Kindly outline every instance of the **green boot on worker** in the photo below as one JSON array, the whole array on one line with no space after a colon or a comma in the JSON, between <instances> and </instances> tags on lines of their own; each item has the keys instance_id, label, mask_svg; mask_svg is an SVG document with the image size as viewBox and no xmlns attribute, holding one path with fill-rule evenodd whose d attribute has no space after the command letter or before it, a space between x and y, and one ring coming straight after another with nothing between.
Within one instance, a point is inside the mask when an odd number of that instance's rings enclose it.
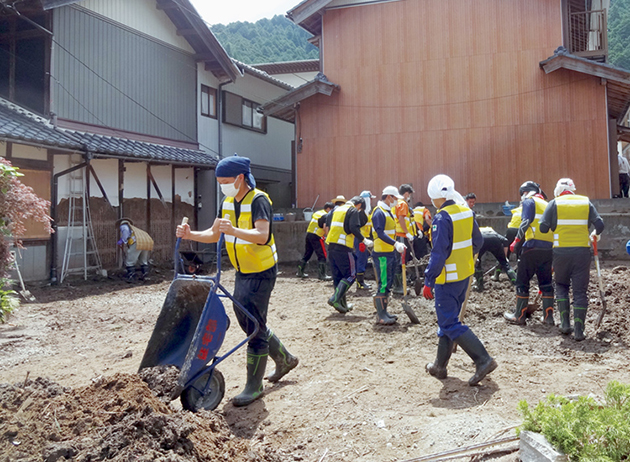
<instances>
[{"instance_id":1,"label":"green boot on worker","mask_svg":"<svg viewBox=\"0 0 630 462\"><path fill-rule=\"evenodd\" d=\"M502 271L501 268L497 267L494 272L495 273L491 276L491 280L495 282L499 282L500 280L500 276Z\"/></svg>"},{"instance_id":2,"label":"green boot on worker","mask_svg":"<svg viewBox=\"0 0 630 462\"><path fill-rule=\"evenodd\" d=\"M545 324L551 326L555 326L554 319L554 300L553 296L542 296L542 306L544 315L541 321Z\"/></svg>"},{"instance_id":3,"label":"green boot on worker","mask_svg":"<svg viewBox=\"0 0 630 462\"><path fill-rule=\"evenodd\" d=\"M309 276L304 271L306 267L306 262L304 262L303 260L298 264L297 269L297 274L296 272L297 277L302 278L306 278Z\"/></svg>"},{"instance_id":4,"label":"green boot on worker","mask_svg":"<svg viewBox=\"0 0 630 462\"><path fill-rule=\"evenodd\" d=\"M392 286L391 292L396 295L404 295L403 292L402 273L394 274L394 278Z\"/></svg>"},{"instance_id":5,"label":"green boot on worker","mask_svg":"<svg viewBox=\"0 0 630 462\"><path fill-rule=\"evenodd\" d=\"M274 372L266 377L267 380L273 383L277 382L284 376L298 365L299 359L289 353L287 349L270 328L267 332L269 347L269 355L275 363L276 368Z\"/></svg>"},{"instance_id":6,"label":"green boot on worker","mask_svg":"<svg viewBox=\"0 0 630 462\"><path fill-rule=\"evenodd\" d=\"M390 325L394 324L397 320L390 316L387 312L387 295L374 295L374 305L377 311L378 323L384 325Z\"/></svg>"},{"instance_id":7,"label":"green boot on worker","mask_svg":"<svg viewBox=\"0 0 630 462\"><path fill-rule=\"evenodd\" d=\"M511 269L507 271L507 275L512 285L516 285L517 275L517 273L513 270Z\"/></svg>"},{"instance_id":8,"label":"green boot on worker","mask_svg":"<svg viewBox=\"0 0 630 462\"><path fill-rule=\"evenodd\" d=\"M573 331L570 321L570 303L568 299L557 299L556 301L560 317L561 324L560 325L560 332L565 335L570 335Z\"/></svg>"},{"instance_id":9,"label":"green boot on worker","mask_svg":"<svg viewBox=\"0 0 630 462\"><path fill-rule=\"evenodd\" d=\"M318 262L318 279L322 281L328 281L332 280L332 277L328 276L327 273L327 264L324 260L323 262Z\"/></svg>"},{"instance_id":10,"label":"green boot on worker","mask_svg":"<svg viewBox=\"0 0 630 462\"><path fill-rule=\"evenodd\" d=\"M366 290L370 290L371 286L367 283L365 281L365 273L357 273L356 278L357 285L357 289Z\"/></svg>"},{"instance_id":11,"label":"green boot on worker","mask_svg":"<svg viewBox=\"0 0 630 462\"><path fill-rule=\"evenodd\" d=\"M447 378L447 366L453 350L453 341L446 336L439 337L437 353L435 361L432 363L428 363L425 367L426 371L431 375L441 380Z\"/></svg>"},{"instance_id":12,"label":"green boot on worker","mask_svg":"<svg viewBox=\"0 0 630 462\"><path fill-rule=\"evenodd\" d=\"M504 312L503 317L508 321L515 324L524 325L526 324L527 315L529 298L517 295L516 306L514 312L510 312L508 311Z\"/></svg>"},{"instance_id":13,"label":"green boot on worker","mask_svg":"<svg viewBox=\"0 0 630 462\"><path fill-rule=\"evenodd\" d=\"M577 341L582 341L586 339L584 332L587 309L585 308L574 307L574 339Z\"/></svg>"},{"instance_id":14,"label":"green boot on worker","mask_svg":"<svg viewBox=\"0 0 630 462\"><path fill-rule=\"evenodd\" d=\"M334 308L339 312L345 314L353 308L348 306L345 300L345 296L350 287L350 283L345 279L340 281L335 290L334 294L328 299L328 304Z\"/></svg>"},{"instance_id":15,"label":"green boot on worker","mask_svg":"<svg viewBox=\"0 0 630 462\"><path fill-rule=\"evenodd\" d=\"M484 288L484 281L483 276L484 274L482 270L475 270L474 274L475 282L474 282L472 287L475 291L479 292L483 292Z\"/></svg>"},{"instance_id":16,"label":"green boot on worker","mask_svg":"<svg viewBox=\"0 0 630 462\"><path fill-rule=\"evenodd\" d=\"M263 381L268 355L268 350L257 351L249 347L247 348L247 381L244 390L238 395L233 398L232 402L235 407L247 406L263 395Z\"/></svg>"}]
</instances>

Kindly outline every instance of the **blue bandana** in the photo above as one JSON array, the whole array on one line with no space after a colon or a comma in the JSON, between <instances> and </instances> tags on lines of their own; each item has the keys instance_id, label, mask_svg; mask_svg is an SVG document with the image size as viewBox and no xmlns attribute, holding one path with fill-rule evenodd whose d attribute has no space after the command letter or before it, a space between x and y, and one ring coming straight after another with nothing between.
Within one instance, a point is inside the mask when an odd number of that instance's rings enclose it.
<instances>
[{"instance_id":1,"label":"blue bandana","mask_svg":"<svg viewBox=\"0 0 630 462\"><path fill-rule=\"evenodd\" d=\"M235 156L223 158L217 165L215 169L215 177L224 177L229 178L238 176L240 174L244 174L245 180L251 188L256 188L256 182L250 168L250 159L245 157Z\"/></svg>"}]
</instances>

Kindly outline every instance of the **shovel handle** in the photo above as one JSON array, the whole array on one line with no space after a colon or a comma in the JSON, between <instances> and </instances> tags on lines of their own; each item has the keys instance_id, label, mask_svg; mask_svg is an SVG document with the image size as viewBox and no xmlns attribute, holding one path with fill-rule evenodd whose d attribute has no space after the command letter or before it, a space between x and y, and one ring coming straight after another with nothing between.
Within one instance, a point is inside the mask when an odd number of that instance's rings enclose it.
<instances>
[{"instance_id":1,"label":"shovel handle","mask_svg":"<svg viewBox=\"0 0 630 462\"><path fill-rule=\"evenodd\" d=\"M594 254L594 256L598 256L597 241L596 237L592 242Z\"/></svg>"}]
</instances>

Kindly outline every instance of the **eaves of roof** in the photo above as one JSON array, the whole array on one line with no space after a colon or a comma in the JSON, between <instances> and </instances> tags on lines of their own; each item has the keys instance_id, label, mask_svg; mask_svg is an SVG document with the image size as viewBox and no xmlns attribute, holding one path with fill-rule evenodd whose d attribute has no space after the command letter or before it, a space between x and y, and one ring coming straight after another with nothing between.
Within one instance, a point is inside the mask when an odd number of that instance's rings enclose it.
<instances>
[{"instance_id":1,"label":"eaves of roof","mask_svg":"<svg viewBox=\"0 0 630 462\"><path fill-rule=\"evenodd\" d=\"M329 96L335 91L340 90L340 86L329 81L324 74L318 73L316 77L311 81L304 84L290 92L263 105L258 109L266 116L271 116L293 123L295 122L295 112L297 103L317 94L321 94Z\"/></svg>"},{"instance_id":2,"label":"eaves of roof","mask_svg":"<svg viewBox=\"0 0 630 462\"><path fill-rule=\"evenodd\" d=\"M539 63L541 68L548 74L562 68L565 69L604 79L607 86L607 95L609 116L620 121L626 114L630 108L630 71L611 65L594 61L571 54L564 47L560 47L555 50L554 55Z\"/></svg>"},{"instance_id":3,"label":"eaves of roof","mask_svg":"<svg viewBox=\"0 0 630 462\"><path fill-rule=\"evenodd\" d=\"M315 72L320 70L320 59L314 59L312 60L308 60L292 61L272 63L266 63L256 64L251 67L253 67L269 74L269 75L301 73L308 72Z\"/></svg>"},{"instance_id":4,"label":"eaves of roof","mask_svg":"<svg viewBox=\"0 0 630 462\"><path fill-rule=\"evenodd\" d=\"M333 0L304 0L287 12L286 17L315 36L321 35L321 16L320 12Z\"/></svg>"},{"instance_id":5,"label":"eaves of roof","mask_svg":"<svg viewBox=\"0 0 630 462\"><path fill-rule=\"evenodd\" d=\"M285 90L292 90L296 88L278 79L273 77L266 72L232 58L232 60L241 71L248 74L272 84L277 86Z\"/></svg>"}]
</instances>

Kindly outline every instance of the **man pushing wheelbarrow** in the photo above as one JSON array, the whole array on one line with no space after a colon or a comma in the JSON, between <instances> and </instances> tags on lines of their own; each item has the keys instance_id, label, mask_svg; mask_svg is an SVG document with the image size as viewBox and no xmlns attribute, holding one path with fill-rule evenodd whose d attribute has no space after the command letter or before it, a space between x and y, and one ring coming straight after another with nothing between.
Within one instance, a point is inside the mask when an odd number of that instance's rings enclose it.
<instances>
[{"instance_id":1,"label":"man pushing wheelbarrow","mask_svg":"<svg viewBox=\"0 0 630 462\"><path fill-rule=\"evenodd\" d=\"M277 277L277 254L272 229L273 213L270 199L266 193L256 188L256 183L250 169L250 158L234 156L220 160L215 169L217 180L225 197L213 226L203 231L191 231L187 224L177 226L176 237L204 243L216 243L223 233L230 261L236 270L233 296L259 323L259 332L249 340L247 351L247 381L244 390L233 399L233 406L246 406L263 395L263 381L268 355L274 360L277 369L266 378L272 382L276 382L298 365L298 358L290 354L280 340L266 325L269 300ZM256 330L256 324L236 307L234 311L242 330L249 336Z\"/></svg>"}]
</instances>

